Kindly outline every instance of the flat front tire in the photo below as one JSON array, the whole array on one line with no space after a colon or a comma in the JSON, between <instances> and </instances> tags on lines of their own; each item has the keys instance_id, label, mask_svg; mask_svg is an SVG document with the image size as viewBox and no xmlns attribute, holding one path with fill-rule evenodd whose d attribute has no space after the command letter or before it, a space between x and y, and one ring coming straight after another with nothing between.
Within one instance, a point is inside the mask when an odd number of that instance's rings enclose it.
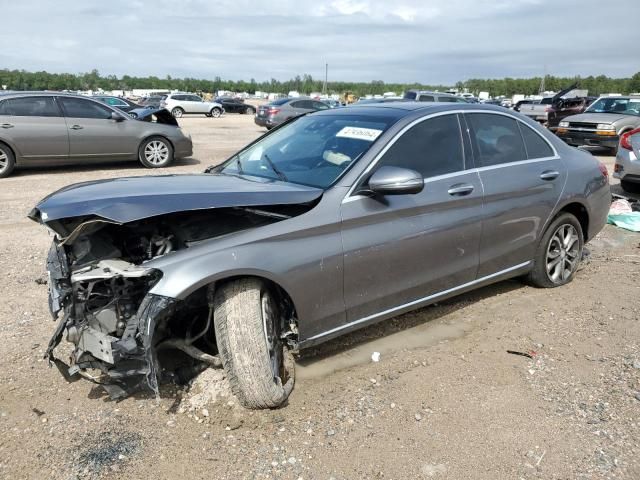
<instances>
[{"instance_id":1,"label":"flat front tire","mask_svg":"<svg viewBox=\"0 0 640 480\"><path fill-rule=\"evenodd\" d=\"M214 301L214 326L219 353L233 392L244 407L253 409L278 407L286 401L294 385L294 365L291 355L280 339L281 328L281 318L278 305L273 294L261 280L250 278L236 280L225 284L216 290Z\"/></svg>"},{"instance_id":2,"label":"flat front tire","mask_svg":"<svg viewBox=\"0 0 640 480\"><path fill-rule=\"evenodd\" d=\"M584 238L582 228L576 217L569 213L561 213L550 223L542 237L535 254L533 267L527 277L528 282L537 287L544 288L552 288L564 285L572 281L576 273L582 257Z\"/></svg>"},{"instance_id":3,"label":"flat front tire","mask_svg":"<svg viewBox=\"0 0 640 480\"><path fill-rule=\"evenodd\" d=\"M12 151L5 145L0 143L0 178L4 178L9 176L13 171L15 167L15 158Z\"/></svg>"},{"instance_id":4,"label":"flat front tire","mask_svg":"<svg viewBox=\"0 0 640 480\"><path fill-rule=\"evenodd\" d=\"M174 151L172 146L168 140L162 137L155 136L147 139L139 146L139 160L146 168L161 168L169 166L174 161Z\"/></svg>"}]
</instances>

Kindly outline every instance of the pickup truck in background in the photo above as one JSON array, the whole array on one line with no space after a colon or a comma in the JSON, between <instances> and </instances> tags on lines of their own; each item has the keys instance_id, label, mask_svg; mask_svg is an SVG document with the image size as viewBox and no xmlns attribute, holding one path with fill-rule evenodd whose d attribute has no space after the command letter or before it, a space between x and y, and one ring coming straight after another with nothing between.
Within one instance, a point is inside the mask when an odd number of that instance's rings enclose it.
<instances>
[{"instance_id":1,"label":"pickup truck in background","mask_svg":"<svg viewBox=\"0 0 640 480\"><path fill-rule=\"evenodd\" d=\"M560 91L552 97L546 97L540 100L530 104L524 104L519 107L519 112L537 121L546 125L549 119L549 114L553 111L557 104L563 100L562 97L573 90L577 88L577 84L574 84L569 87Z\"/></svg>"},{"instance_id":2,"label":"pickup truck in background","mask_svg":"<svg viewBox=\"0 0 640 480\"><path fill-rule=\"evenodd\" d=\"M552 131L555 131L558 127L560 121L569 116L582 113L599 97L572 97L574 98L560 99L552 105L551 109L547 113L547 128Z\"/></svg>"}]
</instances>

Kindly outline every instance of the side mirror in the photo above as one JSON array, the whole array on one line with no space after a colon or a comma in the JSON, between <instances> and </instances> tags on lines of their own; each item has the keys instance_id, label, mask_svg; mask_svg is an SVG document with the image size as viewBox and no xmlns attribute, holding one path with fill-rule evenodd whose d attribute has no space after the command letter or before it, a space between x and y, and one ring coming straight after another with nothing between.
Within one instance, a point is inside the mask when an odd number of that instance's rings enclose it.
<instances>
[{"instance_id":1,"label":"side mirror","mask_svg":"<svg viewBox=\"0 0 640 480\"><path fill-rule=\"evenodd\" d=\"M375 194L388 195L416 194L422 191L424 187L424 180L421 174L413 170L399 167L389 166L383 166L376 171L370 178L368 182L368 189Z\"/></svg>"},{"instance_id":2,"label":"side mirror","mask_svg":"<svg viewBox=\"0 0 640 480\"><path fill-rule=\"evenodd\" d=\"M114 111L114 112L111 113L111 119L117 122L120 122L125 120L124 116Z\"/></svg>"}]
</instances>

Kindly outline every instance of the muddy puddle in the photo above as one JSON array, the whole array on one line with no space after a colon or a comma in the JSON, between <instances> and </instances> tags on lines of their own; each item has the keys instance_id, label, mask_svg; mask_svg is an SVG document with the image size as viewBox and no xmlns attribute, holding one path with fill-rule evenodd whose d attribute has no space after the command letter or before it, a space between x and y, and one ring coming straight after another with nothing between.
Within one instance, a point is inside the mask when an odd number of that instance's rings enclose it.
<instances>
[{"instance_id":1,"label":"muddy puddle","mask_svg":"<svg viewBox=\"0 0 640 480\"><path fill-rule=\"evenodd\" d=\"M374 352L380 352L380 362L384 361L386 355L403 350L409 350L431 346L443 341L462 337L471 328L468 324L461 322L451 323L439 321L425 323L372 340L357 345L324 357L318 357L302 358L296 365L296 380L307 380L326 376L341 370L371 362L371 357Z\"/></svg>"}]
</instances>

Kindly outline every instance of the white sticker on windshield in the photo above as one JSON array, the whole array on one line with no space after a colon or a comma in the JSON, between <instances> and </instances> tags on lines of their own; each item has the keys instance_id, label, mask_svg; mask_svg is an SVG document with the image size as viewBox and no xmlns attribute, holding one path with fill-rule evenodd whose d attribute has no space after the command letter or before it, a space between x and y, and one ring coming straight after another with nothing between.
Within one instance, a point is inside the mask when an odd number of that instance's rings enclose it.
<instances>
[{"instance_id":1,"label":"white sticker on windshield","mask_svg":"<svg viewBox=\"0 0 640 480\"><path fill-rule=\"evenodd\" d=\"M368 141L373 142L382 132L382 130L366 128L356 127L343 127L336 135L336 137L350 138L355 139Z\"/></svg>"}]
</instances>

